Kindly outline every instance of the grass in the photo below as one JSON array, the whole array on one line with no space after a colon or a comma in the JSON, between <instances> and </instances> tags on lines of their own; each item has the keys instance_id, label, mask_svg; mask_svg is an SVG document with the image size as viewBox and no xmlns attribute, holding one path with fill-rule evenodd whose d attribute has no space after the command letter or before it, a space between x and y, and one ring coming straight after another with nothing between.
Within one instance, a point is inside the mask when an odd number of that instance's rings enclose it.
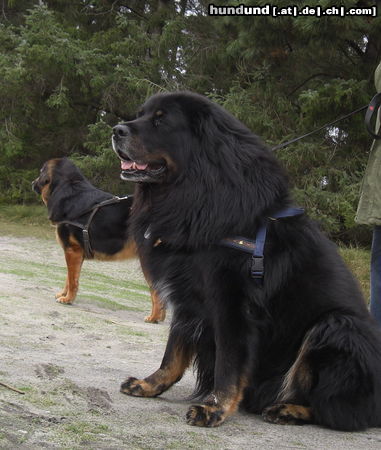
<instances>
[{"instance_id":1,"label":"grass","mask_svg":"<svg viewBox=\"0 0 381 450\"><path fill-rule=\"evenodd\" d=\"M344 259L347 265L355 275L358 280L363 291L365 297L367 301L369 300L370 290L370 251L365 249L360 248L348 247L340 247L340 252Z\"/></svg>"},{"instance_id":2,"label":"grass","mask_svg":"<svg viewBox=\"0 0 381 450\"><path fill-rule=\"evenodd\" d=\"M69 443L69 442L78 444L86 446L82 448L93 448L89 444L95 441L98 441L100 435L104 436L108 432L110 431L110 427L108 425L100 424L96 424L88 422L83 421L80 421L64 426L61 432L63 440Z\"/></svg>"},{"instance_id":3,"label":"grass","mask_svg":"<svg viewBox=\"0 0 381 450\"><path fill-rule=\"evenodd\" d=\"M150 296L148 288L146 285L127 280L118 280L111 276L94 272L87 268L82 271L80 282L80 288L78 296L84 299L91 301L104 308L112 310L124 310L140 312L146 311ZM18 276L22 279L33 279L34 283L38 279L39 284L53 287L56 286L57 292L64 283L66 272L66 267L53 264L48 264L32 261L25 261L15 258L10 257L5 261L0 261L0 271L5 274L9 274ZM115 300L115 298L128 300L129 304Z\"/></svg>"},{"instance_id":4,"label":"grass","mask_svg":"<svg viewBox=\"0 0 381 450\"><path fill-rule=\"evenodd\" d=\"M0 235L24 236L51 239L54 235L54 229L51 225L48 219L48 215L46 207L42 205L8 205L0 204Z\"/></svg>"},{"instance_id":5,"label":"grass","mask_svg":"<svg viewBox=\"0 0 381 450\"><path fill-rule=\"evenodd\" d=\"M43 205L8 205L0 204L0 219L4 221L13 222L31 225L46 225L48 222L48 218L47 208Z\"/></svg>"},{"instance_id":6,"label":"grass","mask_svg":"<svg viewBox=\"0 0 381 450\"><path fill-rule=\"evenodd\" d=\"M78 435L80 435L84 433L90 433L95 434L102 433L106 431L109 431L109 427L107 425L99 424L93 424L86 422L77 422L68 425L65 427L66 431L72 432Z\"/></svg>"},{"instance_id":7,"label":"grass","mask_svg":"<svg viewBox=\"0 0 381 450\"><path fill-rule=\"evenodd\" d=\"M60 400L50 393L45 392L41 392L41 391L35 388L30 388L26 390L22 389L25 393L24 400L39 407L44 408L48 408L59 404Z\"/></svg>"},{"instance_id":8,"label":"grass","mask_svg":"<svg viewBox=\"0 0 381 450\"><path fill-rule=\"evenodd\" d=\"M87 293L81 296L84 299L88 299L92 301L98 305L103 307L114 311L118 310L122 310L139 312L143 312L147 310L147 303L140 307L136 307L122 304L114 300L111 300L100 295L92 295Z\"/></svg>"}]
</instances>

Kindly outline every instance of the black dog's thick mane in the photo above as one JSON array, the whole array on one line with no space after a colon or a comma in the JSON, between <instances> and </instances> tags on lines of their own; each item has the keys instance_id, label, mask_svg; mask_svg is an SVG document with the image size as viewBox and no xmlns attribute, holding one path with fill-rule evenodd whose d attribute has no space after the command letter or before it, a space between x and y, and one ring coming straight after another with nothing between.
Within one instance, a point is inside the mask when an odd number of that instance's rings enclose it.
<instances>
[{"instance_id":1,"label":"black dog's thick mane","mask_svg":"<svg viewBox=\"0 0 381 450\"><path fill-rule=\"evenodd\" d=\"M259 219L288 205L290 201L288 191L288 181L285 172L267 147L246 127L222 108L205 98L196 94L180 92L155 96L149 103L175 105L188 122L190 131L183 139L183 148L174 149L181 171L174 180L167 184L157 185L142 184L137 187L135 204L136 218L136 229L151 225L153 233L173 246L194 248L212 244L229 235L241 235L249 237L254 236ZM155 217L155 224L149 224L151 216Z\"/></svg>"},{"instance_id":2,"label":"black dog's thick mane","mask_svg":"<svg viewBox=\"0 0 381 450\"><path fill-rule=\"evenodd\" d=\"M50 193L48 201L48 207L49 219L53 222L60 222L66 220L75 220L98 203L113 197L112 195L94 187L83 175L79 169L67 158L63 158L58 160L53 169L53 174L50 189Z\"/></svg>"}]
</instances>

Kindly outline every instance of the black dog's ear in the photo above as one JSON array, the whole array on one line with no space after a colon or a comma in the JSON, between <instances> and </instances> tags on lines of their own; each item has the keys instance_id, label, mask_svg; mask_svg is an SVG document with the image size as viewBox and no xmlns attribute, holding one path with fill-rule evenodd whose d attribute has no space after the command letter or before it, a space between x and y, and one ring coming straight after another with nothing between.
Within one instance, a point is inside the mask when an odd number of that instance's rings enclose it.
<instances>
[{"instance_id":1,"label":"black dog's ear","mask_svg":"<svg viewBox=\"0 0 381 450\"><path fill-rule=\"evenodd\" d=\"M208 101L200 107L197 110L191 117L191 124L194 134L204 141L209 139L223 138L228 140L227 145L231 145L236 137L240 137L246 134L251 135L252 133L240 122L221 107L218 105Z\"/></svg>"}]
</instances>

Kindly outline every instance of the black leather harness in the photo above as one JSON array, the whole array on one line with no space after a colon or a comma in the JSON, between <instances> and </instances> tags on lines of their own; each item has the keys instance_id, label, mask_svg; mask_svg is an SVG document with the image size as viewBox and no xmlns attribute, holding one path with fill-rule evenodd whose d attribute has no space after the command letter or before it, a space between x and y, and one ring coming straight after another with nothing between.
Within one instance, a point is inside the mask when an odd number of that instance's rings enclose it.
<instances>
[{"instance_id":1,"label":"black leather harness","mask_svg":"<svg viewBox=\"0 0 381 450\"><path fill-rule=\"evenodd\" d=\"M89 217L85 224L75 221L71 221L67 220L58 222L56 222L57 225L66 224L74 226L82 230L84 245L84 251L86 259L92 259L94 256L94 252L92 248L89 232L89 228L95 215L98 211L98 210L104 206L121 202L130 199L132 196L121 197L115 196L111 198L101 202L86 210L78 216L78 218L90 213Z\"/></svg>"}]
</instances>

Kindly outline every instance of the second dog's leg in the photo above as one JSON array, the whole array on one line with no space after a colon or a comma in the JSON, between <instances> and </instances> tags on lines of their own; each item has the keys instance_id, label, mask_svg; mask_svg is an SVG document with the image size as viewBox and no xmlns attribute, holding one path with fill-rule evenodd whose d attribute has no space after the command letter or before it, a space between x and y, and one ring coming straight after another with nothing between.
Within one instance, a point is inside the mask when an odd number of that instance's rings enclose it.
<instances>
[{"instance_id":1,"label":"second dog's leg","mask_svg":"<svg viewBox=\"0 0 381 450\"><path fill-rule=\"evenodd\" d=\"M56 299L63 297L67 295L68 287L68 276L67 274L64 287L62 291L58 292L55 296Z\"/></svg>"},{"instance_id":2,"label":"second dog's leg","mask_svg":"<svg viewBox=\"0 0 381 450\"><path fill-rule=\"evenodd\" d=\"M65 256L67 267L67 278L65 288L62 296L58 297L57 302L69 304L73 302L77 294L78 289L79 285L79 278L82 265L84 258L84 253L80 245L73 245L65 249Z\"/></svg>"},{"instance_id":3,"label":"second dog's leg","mask_svg":"<svg viewBox=\"0 0 381 450\"><path fill-rule=\"evenodd\" d=\"M151 313L150 315L145 317L145 322L156 323L160 321L164 321L165 320L166 312L166 308L161 301L156 291L151 288L150 288L152 307Z\"/></svg>"}]
</instances>

